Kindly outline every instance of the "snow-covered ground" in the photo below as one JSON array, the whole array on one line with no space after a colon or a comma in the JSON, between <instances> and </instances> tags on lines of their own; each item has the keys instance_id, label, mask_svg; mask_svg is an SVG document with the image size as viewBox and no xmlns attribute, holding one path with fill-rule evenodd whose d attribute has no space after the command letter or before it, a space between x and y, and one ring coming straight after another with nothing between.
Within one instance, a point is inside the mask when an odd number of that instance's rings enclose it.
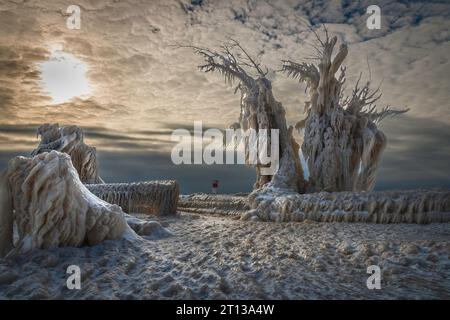
<instances>
[{"instance_id":1,"label":"snow-covered ground","mask_svg":"<svg viewBox=\"0 0 450 320\"><path fill-rule=\"evenodd\" d=\"M175 217L159 219L174 235L155 239L108 241L93 247L40 250L10 260L0 259L0 299L46 299L50 298L79 299L206 299L337 299L348 298L363 299L396 298L429 299L450 299L450 223L424 225L410 224L324 223L308 221L293 223L274 223L241 221L232 216L202 215L187 213L180 213ZM79 265L82 273L81 290L70 290L66 288L67 268L71 264ZM369 276L366 272L369 265L379 265L382 273L381 290L369 290L366 286L366 281Z\"/></svg>"}]
</instances>

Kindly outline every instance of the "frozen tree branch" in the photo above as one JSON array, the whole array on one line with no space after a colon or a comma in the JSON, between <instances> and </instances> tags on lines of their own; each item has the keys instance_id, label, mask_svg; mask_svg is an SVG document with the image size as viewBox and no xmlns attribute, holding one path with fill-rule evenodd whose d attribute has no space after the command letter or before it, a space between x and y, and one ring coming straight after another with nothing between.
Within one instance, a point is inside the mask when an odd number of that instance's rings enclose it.
<instances>
[{"instance_id":1,"label":"frozen tree branch","mask_svg":"<svg viewBox=\"0 0 450 320\"><path fill-rule=\"evenodd\" d=\"M205 63L199 66L198 69L206 73L211 72L217 72L223 75L227 84L232 85L237 80L244 84L246 86L251 86L253 80L246 70L242 66L247 64L239 60L232 50L237 45L233 44L231 45L223 45L221 52L214 51L210 49L194 46L177 46L183 48L189 48L193 49L194 53L200 56L204 59Z\"/></svg>"}]
</instances>

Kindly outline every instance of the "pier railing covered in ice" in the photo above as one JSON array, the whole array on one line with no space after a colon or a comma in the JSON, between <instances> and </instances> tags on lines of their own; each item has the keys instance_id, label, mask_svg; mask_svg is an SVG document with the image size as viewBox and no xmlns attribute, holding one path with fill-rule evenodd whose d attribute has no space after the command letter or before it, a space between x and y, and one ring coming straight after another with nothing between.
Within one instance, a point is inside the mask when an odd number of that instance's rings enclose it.
<instances>
[{"instance_id":1,"label":"pier railing covered in ice","mask_svg":"<svg viewBox=\"0 0 450 320\"><path fill-rule=\"evenodd\" d=\"M264 189L252 193L249 197L230 195L212 195L200 193L181 197L178 206L179 210L199 214L239 215L242 220L285 222L301 222L307 220L321 222L358 222L381 223L415 223L424 224L436 222L450 222L450 190L426 190L422 189L414 190L400 190L365 192L325 192L306 194L289 193L278 190L265 191Z\"/></svg>"},{"instance_id":2,"label":"pier railing covered in ice","mask_svg":"<svg viewBox=\"0 0 450 320\"><path fill-rule=\"evenodd\" d=\"M176 214L179 192L179 185L177 181L173 180L161 180L157 181L149 181L133 183L86 184L87 189L101 199L109 203L119 205L126 213L142 213L159 215Z\"/></svg>"},{"instance_id":3,"label":"pier railing covered in ice","mask_svg":"<svg viewBox=\"0 0 450 320\"><path fill-rule=\"evenodd\" d=\"M450 190L427 190L423 189L409 190L399 190L364 192L322 192L307 194L290 193L279 190L273 190L263 189L252 193L249 197L249 204L253 209L246 212L241 219L245 220L274 221L300 221L309 220L327 222L362 222L385 223L417 223L422 224L436 222L450 222Z\"/></svg>"},{"instance_id":4,"label":"pier railing covered in ice","mask_svg":"<svg viewBox=\"0 0 450 320\"><path fill-rule=\"evenodd\" d=\"M195 194L181 196L178 203L178 207L179 211L203 214L210 214L227 215L238 216L243 214L250 209L247 203L247 195L236 195L214 194L197 193Z\"/></svg>"}]
</instances>

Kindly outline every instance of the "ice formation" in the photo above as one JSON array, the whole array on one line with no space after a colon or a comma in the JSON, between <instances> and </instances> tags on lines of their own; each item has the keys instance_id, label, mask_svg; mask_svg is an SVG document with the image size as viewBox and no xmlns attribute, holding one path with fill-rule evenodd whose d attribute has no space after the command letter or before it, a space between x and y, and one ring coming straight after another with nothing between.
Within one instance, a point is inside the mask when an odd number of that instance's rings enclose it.
<instances>
[{"instance_id":1,"label":"ice formation","mask_svg":"<svg viewBox=\"0 0 450 320\"><path fill-rule=\"evenodd\" d=\"M15 246L18 251L26 251L32 248L45 248L61 246L80 246L84 244L93 245L107 239L116 239L122 236L128 227L123 213L119 206L107 203L99 199L89 192L82 183L68 155L55 151L39 153L32 158L18 157L11 160L8 168L4 175L3 184L9 185L11 199L13 211L7 211L9 205L3 206L2 215L3 219L12 214L17 227L19 238ZM12 222L7 227L11 233Z\"/></svg>"},{"instance_id":2,"label":"ice formation","mask_svg":"<svg viewBox=\"0 0 450 320\"><path fill-rule=\"evenodd\" d=\"M242 220L255 220L283 222L290 221L300 221L309 220L327 222L362 222L385 223L416 223L423 224L435 222L450 222L450 190L398 190L373 192L323 192L306 194L288 193L284 191L266 188L252 193L248 198L250 207L254 208L241 216Z\"/></svg>"},{"instance_id":3,"label":"ice formation","mask_svg":"<svg viewBox=\"0 0 450 320\"><path fill-rule=\"evenodd\" d=\"M235 80L239 82L236 88L241 93L239 122L232 125L233 129L240 129L245 132L251 128L258 133L263 129L268 130L269 136L268 141L270 141L270 129L279 129L279 169L273 176L260 174L262 167L268 166L258 163L256 167L257 178L253 189L260 188L268 184L278 187L304 193L305 183L298 153L299 147L292 135L293 128L286 125L285 111L281 103L276 100L273 95L271 82L266 78L267 70L263 71L261 65L252 58L237 41L232 40L230 45L223 45L221 53L205 48L193 47L195 53L204 58L205 64L199 67L203 72L212 72L216 71L222 74L231 86ZM249 146L248 137L244 137L246 163L250 163L248 149L256 146ZM270 142L266 145L270 151ZM256 73L255 77L251 72Z\"/></svg>"},{"instance_id":4,"label":"ice formation","mask_svg":"<svg viewBox=\"0 0 450 320\"><path fill-rule=\"evenodd\" d=\"M173 180L162 180L160 181L151 181L132 183L93 184L86 185L87 189L98 197L110 203L119 205L126 213L144 213L158 215L176 214L177 206L179 195L179 185L177 181Z\"/></svg>"},{"instance_id":5,"label":"ice formation","mask_svg":"<svg viewBox=\"0 0 450 320\"><path fill-rule=\"evenodd\" d=\"M129 219L131 227L140 233L147 235L155 231L161 231L162 227L152 222L144 221L138 221L134 218L126 215L118 205L108 203L98 198L88 190L81 181L77 172L72 164L70 155L54 151L40 153L31 158L23 157L17 157L11 160L7 170L2 174L0 188L0 210L0 254L5 255L12 247L14 252L25 252L35 248L47 248L63 246L71 246L94 245L106 240L117 239L128 235L133 238L135 234L127 223ZM17 227L18 239L13 243L13 229L14 223Z\"/></svg>"},{"instance_id":6,"label":"ice formation","mask_svg":"<svg viewBox=\"0 0 450 320\"><path fill-rule=\"evenodd\" d=\"M312 30L318 42L312 47L316 50L315 59L319 61L318 65L285 61L282 70L290 76L306 83L310 98L305 104L306 118L298 122L294 128L305 132L301 149L308 165L309 179L305 181L299 157L300 146L294 139L292 133L293 127L287 127L283 106L273 98L271 82L266 78L267 72L235 41L223 46L221 52L193 46L195 53L203 57L206 63L198 68L205 72L220 72L230 84L236 79L239 83L237 88L241 93L241 111L238 123L232 125L233 129L240 128L244 130L280 129L280 168L273 176L260 175L261 166L257 166L257 180L246 204L239 209L251 207L240 217L245 220L282 221L301 221L306 219L320 221L362 221L384 223L407 222L421 223L450 221L449 191L420 190L408 191L370 192L374 187L376 171L386 144L386 137L376 124L385 117L402 113L408 110L393 110L387 107L377 112L375 103L380 98L379 89L370 90L370 81L362 86L357 82L350 97L344 97L345 69L342 64L348 53L347 46L342 43L337 53L333 54L337 41L337 37L330 38L326 29L324 41ZM193 196L181 200L181 207L190 212L223 212L222 207L228 207L215 198ZM251 75L248 69L256 73L256 77ZM334 77L340 68L339 78ZM247 158L249 146L247 142L246 149ZM205 206L212 205L214 210ZM238 49L238 55L232 52Z\"/></svg>"},{"instance_id":7,"label":"ice formation","mask_svg":"<svg viewBox=\"0 0 450 320\"><path fill-rule=\"evenodd\" d=\"M180 211L203 214L203 213L210 214L240 216L250 209L247 201L247 197L243 195L215 195L200 193L185 196L181 196L178 205Z\"/></svg>"},{"instance_id":8,"label":"ice formation","mask_svg":"<svg viewBox=\"0 0 450 320\"><path fill-rule=\"evenodd\" d=\"M53 150L66 153L71 157L72 163L79 175L80 179L90 191L100 198L110 203L120 205L124 211L131 213L166 214L171 214L176 212L179 191L179 187L177 181L151 181L135 183L127 183L105 184L103 180L99 177L96 153L96 148L84 144L84 135L82 129L77 126L69 126L61 127L57 124L44 124L38 128L37 133L41 137L41 141L39 145L31 154L35 155Z\"/></svg>"},{"instance_id":9,"label":"ice formation","mask_svg":"<svg viewBox=\"0 0 450 320\"><path fill-rule=\"evenodd\" d=\"M333 57L333 53L338 37L329 38L328 33L325 29L327 39L323 40L313 31L317 39L317 46L313 46L317 52L315 57L319 62L317 66L311 63L297 63L290 61L284 61L283 70L289 75L306 84L309 91L309 101L305 102L304 110L307 115L305 119L297 123L296 128L304 131L302 151L307 161L309 173L309 187L311 192L330 191L370 191L374 187L376 173L381 156L386 144L386 138L383 132L377 128L377 123L387 116L405 112L408 110L393 110L387 107L378 113L375 103L381 96L378 87L375 91L370 89L370 81L362 86L357 82L350 97L344 96L345 68L342 64L347 55L348 51L346 44L341 44L337 53ZM334 77L340 68L339 78Z\"/></svg>"},{"instance_id":10,"label":"ice formation","mask_svg":"<svg viewBox=\"0 0 450 320\"><path fill-rule=\"evenodd\" d=\"M77 126L71 126L61 127L57 124L44 124L38 128L37 133L41 138L40 144L32 153L33 156L44 152L48 152L54 150L66 153L71 157L73 165L79 174L80 180L84 183L103 183L103 180L98 176L96 149L93 147L86 145L83 138L84 137L82 129Z\"/></svg>"}]
</instances>

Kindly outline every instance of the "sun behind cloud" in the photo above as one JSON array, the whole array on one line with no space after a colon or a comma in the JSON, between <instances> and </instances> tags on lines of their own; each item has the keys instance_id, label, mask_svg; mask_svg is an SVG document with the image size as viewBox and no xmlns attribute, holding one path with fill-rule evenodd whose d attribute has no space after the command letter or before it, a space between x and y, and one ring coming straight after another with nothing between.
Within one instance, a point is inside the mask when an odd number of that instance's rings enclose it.
<instances>
[{"instance_id":1,"label":"sun behind cloud","mask_svg":"<svg viewBox=\"0 0 450 320\"><path fill-rule=\"evenodd\" d=\"M91 88L86 75L87 69L87 65L71 54L63 51L61 46L52 46L49 60L42 62L39 67L40 67L42 82L42 90L52 98L52 104L59 104L69 101L73 98L77 97L82 98L88 98L91 92Z\"/></svg>"}]
</instances>

